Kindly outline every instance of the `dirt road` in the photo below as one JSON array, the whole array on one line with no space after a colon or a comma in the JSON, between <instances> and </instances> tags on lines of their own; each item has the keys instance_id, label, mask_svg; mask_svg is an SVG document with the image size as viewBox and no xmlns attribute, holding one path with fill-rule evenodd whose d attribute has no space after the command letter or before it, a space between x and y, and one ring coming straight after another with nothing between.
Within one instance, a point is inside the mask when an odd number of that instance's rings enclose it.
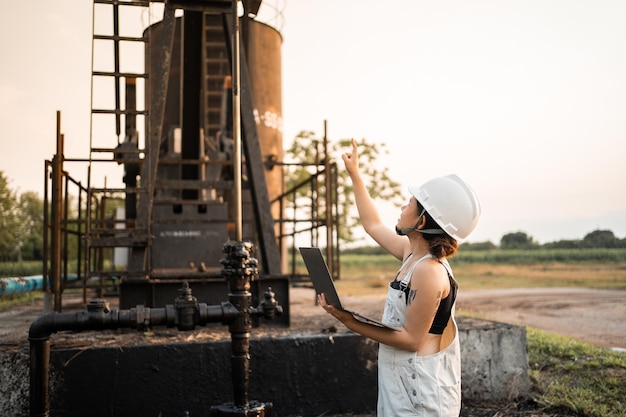
<instances>
[{"instance_id":1,"label":"dirt road","mask_svg":"<svg viewBox=\"0 0 626 417\"><path fill-rule=\"evenodd\" d=\"M531 288L529 289L501 289L466 291L460 290L457 304L457 314L469 313L485 319L519 325L525 325L542 330L575 338L601 347L626 349L626 290L608 290L577 288ZM376 318L381 316L385 296L373 296L371 297L344 297L343 303L352 309ZM308 301L314 298L305 291L297 288L298 296L292 296L294 318L295 324L301 321L312 322L326 319L317 317L319 310L311 309ZM318 327L334 324L332 320L319 322Z\"/></svg>"},{"instance_id":2,"label":"dirt road","mask_svg":"<svg viewBox=\"0 0 626 417\"><path fill-rule=\"evenodd\" d=\"M525 325L546 331L573 337L603 347L626 349L626 291L576 288L534 288L530 289L502 289L471 291L461 291L457 303L457 311L475 313L484 318L514 324Z\"/></svg>"}]
</instances>

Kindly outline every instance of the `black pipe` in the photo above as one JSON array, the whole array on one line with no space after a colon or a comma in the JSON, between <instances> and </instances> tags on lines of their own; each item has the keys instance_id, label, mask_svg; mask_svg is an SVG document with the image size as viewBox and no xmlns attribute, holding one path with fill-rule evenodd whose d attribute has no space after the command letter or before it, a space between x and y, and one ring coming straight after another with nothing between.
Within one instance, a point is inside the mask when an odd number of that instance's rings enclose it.
<instances>
[{"instance_id":1,"label":"black pipe","mask_svg":"<svg viewBox=\"0 0 626 417\"><path fill-rule=\"evenodd\" d=\"M49 416L49 378L50 344L49 338L33 339L29 336L30 344L30 416L35 417L45 417Z\"/></svg>"},{"instance_id":2,"label":"black pipe","mask_svg":"<svg viewBox=\"0 0 626 417\"><path fill-rule=\"evenodd\" d=\"M270 288L265 292L265 300L257 307L253 307L250 289L252 280L256 279L259 271L257 259L251 256L255 247L249 242L227 242L223 247L223 252L227 255L220 261L223 265L222 275L229 281L229 301L242 313L228 324L231 335L231 372L234 391L234 402L211 407L209 417L263 417L271 414L273 404L250 401L248 395L250 368L249 340L252 323L252 317L261 316L271 318L282 313L282 307L278 305Z\"/></svg>"},{"instance_id":3,"label":"black pipe","mask_svg":"<svg viewBox=\"0 0 626 417\"><path fill-rule=\"evenodd\" d=\"M249 341L252 324L250 315L251 303L250 281L253 276L258 275L258 261L250 255L252 244L245 242L229 242L224 245L223 250L227 256L221 260L224 267L222 273L229 282L229 301L244 313L230 323L229 328L231 335L231 369L234 391L234 406L244 409L249 406L248 392L250 371L249 366Z\"/></svg>"},{"instance_id":4,"label":"black pipe","mask_svg":"<svg viewBox=\"0 0 626 417\"><path fill-rule=\"evenodd\" d=\"M32 323L29 330L30 354L30 417L49 417L49 390L50 335L62 331L111 330L122 328L133 328L141 331L156 326L178 327L179 330L192 330L197 325L203 325L214 322L228 323L237 319L242 313L228 301L217 306L210 306L203 303L198 304L192 296L186 281L174 305L167 305L162 308L149 308L141 305L127 310L109 309L106 301L98 299L90 301L86 311L67 313L52 312L41 316Z\"/></svg>"}]
</instances>

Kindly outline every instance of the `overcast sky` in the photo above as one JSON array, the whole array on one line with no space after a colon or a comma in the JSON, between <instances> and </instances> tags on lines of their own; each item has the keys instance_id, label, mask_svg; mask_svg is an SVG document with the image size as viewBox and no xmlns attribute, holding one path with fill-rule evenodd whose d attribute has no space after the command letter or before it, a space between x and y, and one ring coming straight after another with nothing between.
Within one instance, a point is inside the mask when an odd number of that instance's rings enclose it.
<instances>
[{"instance_id":1,"label":"overcast sky","mask_svg":"<svg viewBox=\"0 0 626 417\"><path fill-rule=\"evenodd\" d=\"M470 241L499 241L504 233L524 231L539 242L579 238L596 229L610 229L620 238L626 237L626 8L624 0L587 0L453 1L287 0L283 2L283 104L284 140L287 145L300 130L313 130L321 136L325 119L331 141L351 137L386 144L391 154L380 162L403 187L422 183L435 176L456 172L471 183L482 202L483 216ZM92 1L65 0L26 2L0 0L5 11L0 16L0 127L0 168L20 191L42 191L44 160L52 158L55 149L56 111L61 109L67 156L88 156L89 138ZM393 227L400 210L381 203L381 209Z\"/></svg>"}]
</instances>

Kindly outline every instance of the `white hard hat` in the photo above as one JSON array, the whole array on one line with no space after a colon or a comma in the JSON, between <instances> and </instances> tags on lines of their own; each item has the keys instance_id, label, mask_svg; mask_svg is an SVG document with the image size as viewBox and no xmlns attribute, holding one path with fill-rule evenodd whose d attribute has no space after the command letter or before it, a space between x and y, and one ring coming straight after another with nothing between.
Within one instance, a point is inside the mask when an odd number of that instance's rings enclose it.
<instances>
[{"instance_id":1,"label":"white hard hat","mask_svg":"<svg viewBox=\"0 0 626 417\"><path fill-rule=\"evenodd\" d=\"M449 235L458 241L462 241L467 238L477 225L481 212L480 204L476 195L472 188L456 174L452 174L434 178L419 186L409 186L409 191L440 227Z\"/></svg>"}]
</instances>

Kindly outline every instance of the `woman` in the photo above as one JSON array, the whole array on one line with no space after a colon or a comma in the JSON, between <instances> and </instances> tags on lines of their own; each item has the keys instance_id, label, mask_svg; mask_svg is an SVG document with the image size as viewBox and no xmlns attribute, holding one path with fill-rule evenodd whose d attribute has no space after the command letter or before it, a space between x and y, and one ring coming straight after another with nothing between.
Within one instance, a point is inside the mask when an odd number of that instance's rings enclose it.
<instances>
[{"instance_id":1,"label":"woman","mask_svg":"<svg viewBox=\"0 0 626 417\"><path fill-rule=\"evenodd\" d=\"M319 304L352 331L379 342L378 369L378 417L425 416L459 416L461 404L460 379L460 350L454 314L454 306L458 285L454 279L447 259L456 253L458 242L466 238L476 226L480 213L480 206L474 191L456 175L435 178L420 186L410 186L411 199L403 207L394 231L383 223L364 184L359 171L357 146L353 138L351 152L341 155L353 185L355 200L361 222L366 232L382 247L403 262L396 277L390 284L382 321L395 330L386 329L357 321L351 314L327 304L324 294L318 295Z\"/></svg>"}]
</instances>

